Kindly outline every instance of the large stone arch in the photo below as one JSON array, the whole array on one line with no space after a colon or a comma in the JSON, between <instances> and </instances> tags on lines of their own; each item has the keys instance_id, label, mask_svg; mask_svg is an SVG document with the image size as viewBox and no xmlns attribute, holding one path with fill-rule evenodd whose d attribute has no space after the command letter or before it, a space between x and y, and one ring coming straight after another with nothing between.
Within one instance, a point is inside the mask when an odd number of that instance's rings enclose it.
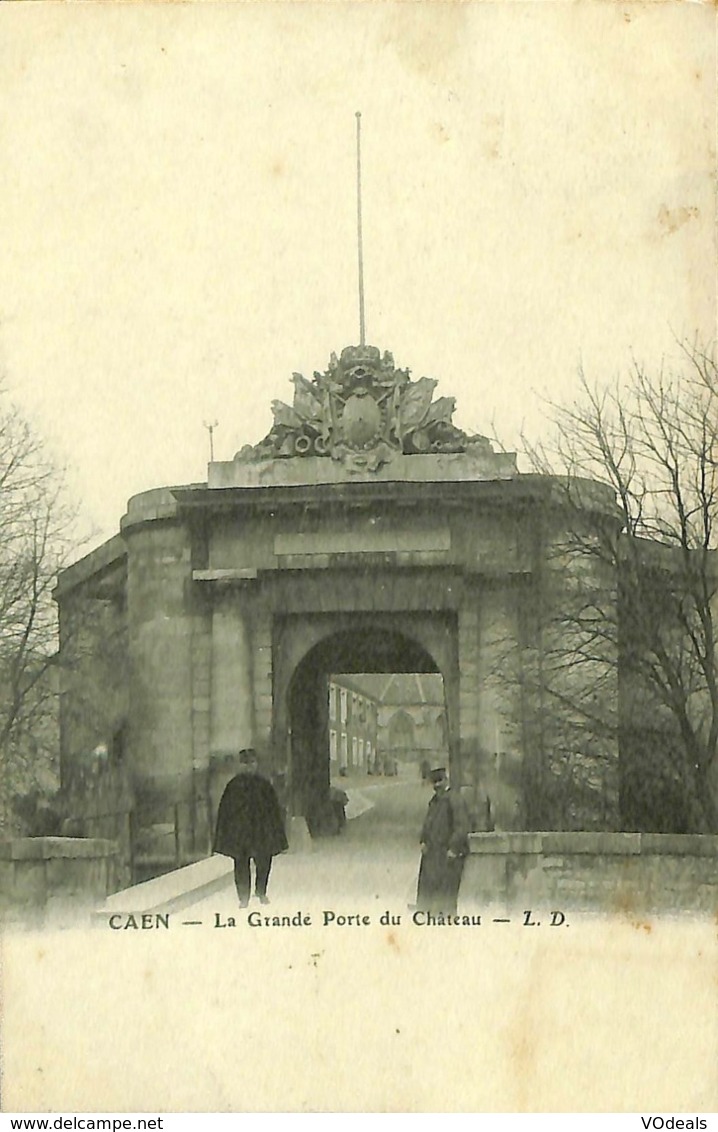
<instances>
[{"instance_id":1,"label":"large stone arch","mask_svg":"<svg viewBox=\"0 0 718 1132\"><path fill-rule=\"evenodd\" d=\"M449 750L459 756L458 669L455 619L449 615L343 614L320 616L291 616L279 620L274 633L273 742L275 757L286 771L289 803L292 813L306 815L308 808L329 791L329 755L326 687L331 673L390 672L436 672L443 676L452 743Z\"/></svg>"}]
</instances>

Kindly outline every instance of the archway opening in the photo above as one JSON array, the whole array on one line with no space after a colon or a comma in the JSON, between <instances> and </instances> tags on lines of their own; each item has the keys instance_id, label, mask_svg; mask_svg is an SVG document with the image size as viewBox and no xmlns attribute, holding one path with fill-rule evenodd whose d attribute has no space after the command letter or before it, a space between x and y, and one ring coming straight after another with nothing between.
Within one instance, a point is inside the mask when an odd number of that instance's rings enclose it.
<instances>
[{"instance_id":1,"label":"archway opening","mask_svg":"<svg viewBox=\"0 0 718 1132\"><path fill-rule=\"evenodd\" d=\"M407 634L373 625L332 632L311 648L297 666L289 686L290 775L292 812L305 817L313 837L344 833L351 839L416 837L429 796L425 774L431 766L449 764L446 687L439 665L426 648Z\"/></svg>"}]
</instances>

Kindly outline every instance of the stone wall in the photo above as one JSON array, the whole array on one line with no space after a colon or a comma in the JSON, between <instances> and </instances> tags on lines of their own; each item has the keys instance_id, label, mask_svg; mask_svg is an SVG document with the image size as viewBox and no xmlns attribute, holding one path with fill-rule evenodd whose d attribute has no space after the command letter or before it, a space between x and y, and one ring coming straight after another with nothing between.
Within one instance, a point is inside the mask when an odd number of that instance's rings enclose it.
<instances>
[{"instance_id":1,"label":"stone wall","mask_svg":"<svg viewBox=\"0 0 718 1132\"><path fill-rule=\"evenodd\" d=\"M505 475L495 462L487 479L473 460L456 455L403 457L396 470L322 481L313 475L337 469L330 460L272 461L255 483L244 463L210 469L210 484L152 491L132 498L118 537L65 574L59 588L63 617L73 601L97 603L102 615L77 678L64 689L63 752L75 760L109 734L108 756L127 771L143 859L192 859L209 844L218 786L227 760L242 746L255 746L270 769L284 770L289 756L289 691L299 666L314 648L325 647L326 673L356 670L341 659L350 633L365 651L367 672L389 662L375 643L381 637L397 668L428 670L427 653L444 678L450 763L454 778L468 787L489 828L613 829L617 823L618 748L610 739L590 746L575 719L557 729L555 705L546 703L545 672L555 656L559 697L591 698L599 686L614 700L613 656L580 666L565 663L565 602L558 625L543 626L536 598L547 588L562 597L570 580L581 598L596 586L590 572L566 556L547 478ZM99 663L110 628L120 641L122 665ZM325 729L316 725L312 743L326 743Z\"/></svg>"},{"instance_id":2,"label":"stone wall","mask_svg":"<svg viewBox=\"0 0 718 1132\"><path fill-rule=\"evenodd\" d=\"M118 879L118 847L114 842L100 839L49 837L37 837L0 841L0 916L5 923L19 922L37 926L60 919L72 919L95 905L120 886Z\"/></svg>"},{"instance_id":3,"label":"stone wall","mask_svg":"<svg viewBox=\"0 0 718 1132\"><path fill-rule=\"evenodd\" d=\"M143 790L153 790L175 799L182 797L194 765L192 740L193 676L192 653L193 640L192 575L190 536L187 529L170 523L125 528L128 556L127 607L131 662L129 678L129 747L131 763L136 780Z\"/></svg>"},{"instance_id":4,"label":"stone wall","mask_svg":"<svg viewBox=\"0 0 718 1132\"><path fill-rule=\"evenodd\" d=\"M624 833L540 832L536 833L480 833L470 835L470 852L462 881L460 904L467 906L494 906L522 916L529 908L548 917L552 910L585 911L632 916L659 913L690 913L715 915L718 910L718 836Z\"/></svg>"},{"instance_id":5,"label":"stone wall","mask_svg":"<svg viewBox=\"0 0 718 1132\"><path fill-rule=\"evenodd\" d=\"M517 634L522 643L520 672L522 733L525 761L523 777L524 820L514 828L566 831L607 831L620 829L618 723L618 633L615 579L598 558L590 525L586 531L569 529L561 512L546 510L538 530L536 567L532 585L525 587L517 612Z\"/></svg>"},{"instance_id":6,"label":"stone wall","mask_svg":"<svg viewBox=\"0 0 718 1132\"><path fill-rule=\"evenodd\" d=\"M78 767L81 771L88 759L105 755L113 757L124 738L129 709L129 657L123 594L101 598L86 585L79 587L66 598L59 598L61 658L60 675L61 763L63 783Z\"/></svg>"}]
</instances>

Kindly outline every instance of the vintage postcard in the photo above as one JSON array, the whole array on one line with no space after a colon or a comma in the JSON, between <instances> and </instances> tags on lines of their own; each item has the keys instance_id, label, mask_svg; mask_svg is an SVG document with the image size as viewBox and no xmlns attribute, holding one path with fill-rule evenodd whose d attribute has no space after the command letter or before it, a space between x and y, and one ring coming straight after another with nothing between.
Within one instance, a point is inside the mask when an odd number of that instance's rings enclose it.
<instances>
[{"instance_id":1,"label":"vintage postcard","mask_svg":"<svg viewBox=\"0 0 718 1132\"><path fill-rule=\"evenodd\" d=\"M716 8L678 2L37 3L0 5L0 820L2 1108L5 1113L672 1112L697 1129L718 1106L718 370L716 360Z\"/></svg>"}]
</instances>

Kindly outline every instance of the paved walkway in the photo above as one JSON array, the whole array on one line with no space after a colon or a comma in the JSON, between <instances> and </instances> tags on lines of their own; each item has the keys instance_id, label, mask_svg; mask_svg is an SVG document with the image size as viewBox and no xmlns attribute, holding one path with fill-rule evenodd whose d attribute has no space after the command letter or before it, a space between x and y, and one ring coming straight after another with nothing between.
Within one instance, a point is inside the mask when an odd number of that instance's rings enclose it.
<instances>
[{"instance_id":1,"label":"paved walkway","mask_svg":"<svg viewBox=\"0 0 718 1132\"><path fill-rule=\"evenodd\" d=\"M419 859L418 835L430 795L429 789L418 782L396 779L361 785L359 802L370 805L348 822L342 835L313 840L306 850L281 855L275 859L269 885L271 904L264 912L281 914L302 909L332 908L347 911L357 908L405 907L414 900ZM216 913L226 915L237 914L237 899L230 873L222 888L184 910L189 917L210 918ZM350 782L343 785L350 795L357 788ZM250 910L261 907L254 898L250 903Z\"/></svg>"}]
</instances>

